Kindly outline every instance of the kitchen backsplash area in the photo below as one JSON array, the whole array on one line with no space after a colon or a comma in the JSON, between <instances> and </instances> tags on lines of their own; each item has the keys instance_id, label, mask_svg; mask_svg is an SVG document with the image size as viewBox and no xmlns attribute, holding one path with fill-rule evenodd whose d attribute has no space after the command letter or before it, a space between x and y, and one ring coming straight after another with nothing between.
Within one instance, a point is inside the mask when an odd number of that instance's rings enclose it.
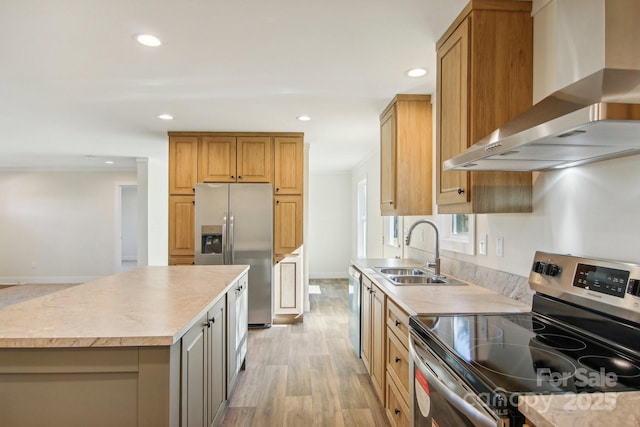
<instances>
[{"instance_id":1,"label":"kitchen backsplash area","mask_svg":"<svg viewBox=\"0 0 640 427\"><path fill-rule=\"evenodd\" d=\"M499 293L526 304L531 305L533 293L529 288L528 278L462 261L455 259L441 256L441 266L442 270L445 274L449 274L463 280L471 282Z\"/></svg>"},{"instance_id":2,"label":"kitchen backsplash area","mask_svg":"<svg viewBox=\"0 0 640 427\"><path fill-rule=\"evenodd\" d=\"M527 277L522 276L486 267L447 256L447 251L443 251L440 255L441 263L441 270L444 275L450 275L455 277L481 286L526 304L531 305L533 293L530 289ZM405 247L405 257L420 263L424 263L425 259L432 262L434 256L432 252L426 251L412 247Z\"/></svg>"}]
</instances>

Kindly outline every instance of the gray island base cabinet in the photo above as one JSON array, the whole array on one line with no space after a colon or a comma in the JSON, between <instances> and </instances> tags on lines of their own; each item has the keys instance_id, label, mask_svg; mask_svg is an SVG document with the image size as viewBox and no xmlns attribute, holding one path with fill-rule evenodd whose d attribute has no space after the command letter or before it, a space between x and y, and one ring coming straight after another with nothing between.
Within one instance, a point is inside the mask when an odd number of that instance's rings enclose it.
<instances>
[{"instance_id":1,"label":"gray island base cabinet","mask_svg":"<svg viewBox=\"0 0 640 427\"><path fill-rule=\"evenodd\" d=\"M236 313L238 306L229 311L229 299L235 302L239 284L246 286L247 266L215 266L216 269L233 268L232 280L226 279L208 302L204 301L204 311L188 322L186 332L179 331L172 345L132 345L123 337L124 346L98 347L49 347L40 345L29 348L10 348L8 336L2 325L3 317L11 314L0 312L0 416L0 427L31 427L36 426L61 427L129 427L210 427L220 424L225 413L227 397L232 391L227 389L227 354L231 353L227 341L229 336L236 337L236 331L228 328L246 320L228 318L230 312ZM248 312L246 307L241 307L238 315ZM238 338L246 344L246 326L244 336ZM137 317L123 312L121 316ZM204 269L210 273L213 265ZM182 267L163 267L173 269Z\"/></svg>"}]
</instances>

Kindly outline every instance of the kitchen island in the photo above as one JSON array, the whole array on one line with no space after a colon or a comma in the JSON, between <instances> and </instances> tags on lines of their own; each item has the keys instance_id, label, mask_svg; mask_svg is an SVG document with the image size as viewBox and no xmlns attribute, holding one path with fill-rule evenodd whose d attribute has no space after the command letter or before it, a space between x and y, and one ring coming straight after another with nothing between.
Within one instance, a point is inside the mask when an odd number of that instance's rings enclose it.
<instances>
[{"instance_id":1,"label":"kitchen island","mask_svg":"<svg viewBox=\"0 0 640 427\"><path fill-rule=\"evenodd\" d=\"M39 425L58 426L177 426L191 424L189 417L221 418L220 407L207 406L207 402L222 385L223 401L232 390L225 389L226 376L224 368L216 370L209 362L224 363L226 359L226 297L246 281L248 266L195 266L143 267L0 308L0 425L15 427ZM218 372L218 378L209 378L206 374ZM199 376L196 367L203 371Z\"/></svg>"}]
</instances>

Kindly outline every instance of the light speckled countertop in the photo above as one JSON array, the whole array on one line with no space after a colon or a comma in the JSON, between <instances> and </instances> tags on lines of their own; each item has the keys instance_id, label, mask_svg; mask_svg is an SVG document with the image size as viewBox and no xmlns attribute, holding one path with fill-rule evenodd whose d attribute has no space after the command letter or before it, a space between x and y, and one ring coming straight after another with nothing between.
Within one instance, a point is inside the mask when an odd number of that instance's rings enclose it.
<instances>
[{"instance_id":1,"label":"light speckled countertop","mask_svg":"<svg viewBox=\"0 0 640 427\"><path fill-rule=\"evenodd\" d=\"M532 395L519 397L518 409L536 427L597 427L604 426L627 427L640 427L640 392L624 392L622 393L589 393L553 395Z\"/></svg>"},{"instance_id":2,"label":"light speckled countertop","mask_svg":"<svg viewBox=\"0 0 640 427\"><path fill-rule=\"evenodd\" d=\"M372 280L396 303L411 315L420 314L455 314L478 313L500 313L527 312L531 311L529 306L510 298L480 286L470 283L464 286L450 285L426 285L396 286L387 281L382 274L375 270L376 267L398 267L402 266L417 267L423 267L418 263L404 259L352 259L352 264L365 274Z\"/></svg>"},{"instance_id":3,"label":"light speckled countertop","mask_svg":"<svg viewBox=\"0 0 640 427\"><path fill-rule=\"evenodd\" d=\"M0 308L0 348L35 347L92 347L172 345L229 290L235 280L247 271L249 267L245 265L228 266L192 266L142 267Z\"/></svg>"}]
</instances>

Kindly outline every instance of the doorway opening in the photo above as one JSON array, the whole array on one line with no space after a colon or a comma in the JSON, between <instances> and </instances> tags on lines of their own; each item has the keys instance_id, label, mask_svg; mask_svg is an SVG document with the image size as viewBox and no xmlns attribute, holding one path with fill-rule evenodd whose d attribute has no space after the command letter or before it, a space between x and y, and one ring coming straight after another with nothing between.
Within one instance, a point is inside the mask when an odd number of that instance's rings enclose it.
<instances>
[{"instance_id":1,"label":"doorway opening","mask_svg":"<svg viewBox=\"0 0 640 427\"><path fill-rule=\"evenodd\" d=\"M115 245L116 249L115 260L115 268L116 272L126 271L138 267L137 251L138 205L137 188L137 184L118 184L116 211L116 234Z\"/></svg>"}]
</instances>

